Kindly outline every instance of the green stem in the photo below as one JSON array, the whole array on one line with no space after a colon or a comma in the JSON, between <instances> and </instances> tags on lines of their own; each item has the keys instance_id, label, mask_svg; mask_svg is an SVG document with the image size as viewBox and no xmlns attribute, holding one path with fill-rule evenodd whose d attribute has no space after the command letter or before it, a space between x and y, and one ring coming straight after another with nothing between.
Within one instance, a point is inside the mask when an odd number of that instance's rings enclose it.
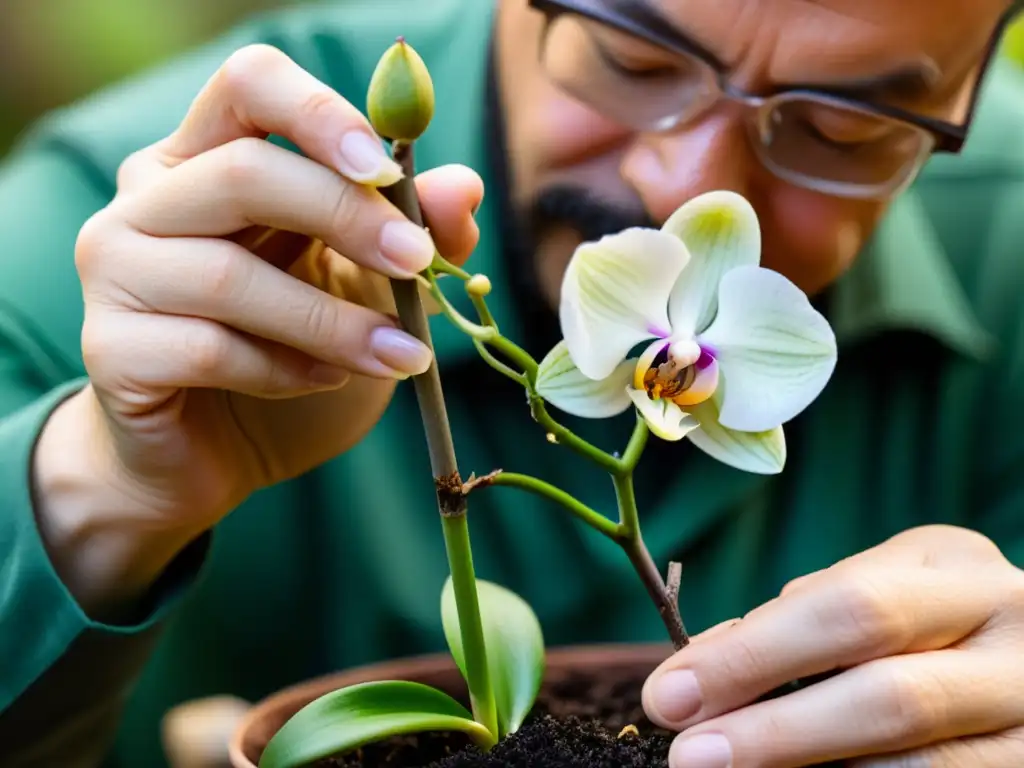
<instances>
[{"instance_id":1,"label":"green stem","mask_svg":"<svg viewBox=\"0 0 1024 768\"><path fill-rule=\"evenodd\" d=\"M498 738L499 732L497 712L491 681L488 670L473 560L472 556L467 515L442 518L444 537L461 631L467 681L474 717Z\"/></svg>"},{"instance_id":2,"label":"green stem","mask_svg":"<svg viewBox=\"0 0 1024 768\"><path fill-rule=\"evenodd\" d=\"M639 536L639 516L635 496L632 472L627 472L612 477L619 509L619 521L624 539L635 538Z\"/></svg>"},{"instance_id":3,"label":"green stem","mask_svg":"<svg viewBox=\"0 0 1024 768\"><path fill-rule=\"evenodd\" d=\"M611 520L576 499L564 491L540 479L516 473L499 472L488 484L499 485L518 488L548 499L562 506L575 516L599 532L616 541L621 537L620 527Z\"/></svg>"},{"instance_id":4,"label":"green stem","mask_svg":"<svg viewBox=\"0 0 1024 768\"><path fill-rule=\"evenodd\" d=\"M466 271L443 258L439 253L436 252L430 268L434 272L448 274L456 277L465 282L469 280L472 275Z\"/></svg>"},{"instance_id":5,"label":"green stem","mask_svg":"<svg viewBox=\"0 0 1024 768\"><path fill-rule=\"evenodd\" d=\"M636 418L636 423L622 458L621 462L624 472L633 472L638 464L647 443L649 434L649 428L645 419L637 411Z\"/></svg>"},{"instance_id":6,"label":"green stem","mask_svg":"<svg viewBox=\"0 0 1024 768\"><path fill-rule=\"evenodd\" d=\"M489 365L497 371L523 386L527 385L526 377L499 360L489 351L484 343L474 339L473 343L482 359Z\"/></svg>"},{"instance_id":7,"label":"green stem","mask_svg":"<svg viewBox=\"0 0 1024 768\"><path fill-rule=\"evenodd\" d=\"M474 323L462 315L450 302L440 289L436 277L432 272L428 272L427 277L430 287L430 293L438 303L444 315L461 331L476 341L492 346L503 354L524 371L525 375L535 378L538 364L527 352L510 340L502 336L493 326Z\"/></svg>"},{"instance_id":8,"label":"green stem","mask_svg":"<svg viewBox=\"0 0 1024 768\"><path fill-rule=\"evenodd\" d=\"M488 306L484 297L474 293L470 293L470 298L477 313L481 324L486 327L492 327L500 336L500 331L494 318Z\"/></svg>"},{"instance_id":9,"label":"green stem","mask_svg":"<svg viewBox=\"0 0 1024 768\"><path fill-rule=\"evenodd\" d=\"M579 437L553 419L547 411L545 401L537 394L531 385L529 389L529 402L533 418L539 424L559 443L588 459L612 474L619 474L622 470L622 461Z\"/></svg>"},{"instance_id":10,"label":"green stem","mask_svg":"<svg viewBox=\"0 0 1024 768\"><path fill-rule=\"evenodd\" d=\"M494 691L487 664L484 636L468 535L467 504L458 467L436 360L424 373L412 378L425 433L439 510L442 520L465 657L467 680L475 719L497 736L499 732ZM395 280L391 284L399 317L405 330L433 350L428 320L420 298L418 280ZM396 184L382 191L403 214L417 225L424 225L414 182L415 168L412 144L395 143L393 149L395 159L401 166L405 175ZM437 287L431 274L432 287Z\"/></svg>"}]
</instances>

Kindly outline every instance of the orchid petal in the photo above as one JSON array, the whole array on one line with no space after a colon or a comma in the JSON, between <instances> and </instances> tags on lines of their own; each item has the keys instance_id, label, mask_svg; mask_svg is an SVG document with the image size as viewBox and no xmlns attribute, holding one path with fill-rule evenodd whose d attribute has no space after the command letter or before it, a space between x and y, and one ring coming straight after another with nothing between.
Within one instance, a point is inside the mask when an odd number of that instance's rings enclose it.
<instances>
[{"instance_id":1,"label":"orchid petal","mask_svg":"<svg viewBox=\"0 0 1024 768\"><path fill-rule=\"evenodd\" d=\"M540 363L537 374L535 388L538 395L551 404L564 412L585 418L607 418L618 414L629 408L631 401L626 390L633 376L634 360L627 360L620 363L609 377L599 380L589 379L580 372L571 359L566 342L561 340Z\"/></svg>"},{"instance_id":2,"label":"orchid petal","mask_svg":"<svg viewBox=\"0 0 1024 768\"><path fill-rule=\"evenodd\" d=\"M813 307L805 294L781 274L759 267L740 267L725 275L720 286L718 315L714 322L700 338L701 343L711 348L729 385L720 413L721 424L733 429L753 432L767 430L784 424L804 410L821 393L833 372L837 357L836 340L828 321Z\"/></svg>"},{"instance_id":3,"label":"orchid petal","mask_svg":"<svg viewBox=\"0 0 1024 768\"><path fill-rule=\"evenodd\" d=\"M701 425L687 434L688 439L698 448L716 460L743 471L760 474L779 474L784 467L786 459L786 444L782 427L760 432L742 432L724 427L719 420L719 411L722 399L721 387L715 396L701 404L688 409Z\"/></svg>"},{"instance_id":4,"label":"orchid petal","mask_svg":"<svg viewBox=\"0 0 1024 768\"><path fill-rule=\"evenodd\" d=\"M645 391L630 387L627 391L629 396L646 422L651 431L658 437L667 441L676 441L680 440L699 426L697 419L681 409L678 405L671 401L664 399L652 400Z\"/></svg>"},{"instance_id":5,"label":"orchid petal","mask_svg":"<svg viewBox=\"0 0 1024 768\"><path fill-rule=\"evenodd\" d=\"M691 254L691 259L675 284L669 303L669 314L674 334L695 334L707 327L715 317L718 299L718 287L723 275L735 267L760 264L761 235L757 216L751 204L741 195L726 191L716 191L701 195L682 205L665 223L661 230L682 239Z\"/></svg>"},{"instance_id":6,"label":"orchid petal","mask_svg":"<svg viewBox=\"0 0 1024 768\"><path fill-rule=\"evenodd\" d=\"M658 230L634 228L583 245L577 249L566 271L562 287L560 310L561 327L573 361L585 377L598 380L609 377L633 346L647 339L669 335L668 300L674 282L689 260L689 254L681 241Z\"/></svg>"}]
</instances>

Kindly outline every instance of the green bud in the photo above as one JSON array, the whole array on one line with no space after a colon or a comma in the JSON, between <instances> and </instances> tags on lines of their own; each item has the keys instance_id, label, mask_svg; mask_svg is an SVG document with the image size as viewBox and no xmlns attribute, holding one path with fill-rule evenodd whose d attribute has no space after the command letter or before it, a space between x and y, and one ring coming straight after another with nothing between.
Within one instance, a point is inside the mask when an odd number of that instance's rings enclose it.
<instances>
[{"instance_id":1,"label":"green bud","mask_svg":"<svg viewBox=\"0 0 1024 768\"><path fill-rule=\"evenodd\" d=\"M410 142L416 140L427 128L433 116L435 105L433 84L427 67L415 50L401 37L383 54L372 76L367 97L368 116L374 129L382 138L394 141Z\"/></svg>"}]
</instances>

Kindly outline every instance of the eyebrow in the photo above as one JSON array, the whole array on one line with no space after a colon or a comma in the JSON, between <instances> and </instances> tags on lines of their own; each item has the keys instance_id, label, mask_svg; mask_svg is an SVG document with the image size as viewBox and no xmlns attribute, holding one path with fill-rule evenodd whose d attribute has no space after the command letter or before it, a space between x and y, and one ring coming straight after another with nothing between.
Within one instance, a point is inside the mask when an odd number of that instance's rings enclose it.
<instances>
[{"instance_id":1,"label":"eyebrow","mask_svg":"<svg viewBox=\"0 0 1024 768\"><path fill-rule=\"evenodd\" d=\"M937 66L929 62L922 61L901 65L889 71L862 77L821 81L813 81L785 84L785 90L811 90L845 98L867 102L893 100L906 101L914 101L933 93L941 78L941 74Z\"/></svg>"},{"instance_id":2,"label":"eyebrow","mask_svg":"<svg viewBox=\"0 0 1024 768\"><path fill-rule=\"evenodd\" d=\"M779 83L774 85L771 91L811 91L867 103L892 100L909 101L920 99L932 93L941 76L939 69L933 62L927 60L902 64L888 71L861 77ZM597 0L597 4L627 17L653 42L684 49L702 57L722 73L728 69L722 61L691 35L677 26L647 0Z\"/></svg>"}]
</instances>

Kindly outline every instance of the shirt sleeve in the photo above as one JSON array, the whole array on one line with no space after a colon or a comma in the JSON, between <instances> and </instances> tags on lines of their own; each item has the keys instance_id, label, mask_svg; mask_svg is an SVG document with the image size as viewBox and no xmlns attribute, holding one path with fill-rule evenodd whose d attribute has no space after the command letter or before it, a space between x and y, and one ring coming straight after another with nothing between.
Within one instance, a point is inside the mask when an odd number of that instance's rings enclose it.
<instances>
[{"instance_id":1,"label":"shirt sleeve","mask_svg":"<svg viewBox=\"0 0 1024 768\"><path fill-rule=\"evenodd\" d=\"M138 624L119 626L104 625L85 614L54 570L36 524L31 483L33 450L41 430L52 411L85 382L77 351L81 290L70 293L60 285L74 279L73 250L77 233L84 221L107 202L107 195L71 157L51 148L21 154L0 167L0 384L0 764L8 768L32 765L99 766L113 741L127 692L147 659L162 622L197 573L204 558L208 536L197 541L177 558L140 608ZM42 285L54 293L32 297ZM38 305L31 316L24 309L35 301Z\"/></svg>"}]
</instances>

